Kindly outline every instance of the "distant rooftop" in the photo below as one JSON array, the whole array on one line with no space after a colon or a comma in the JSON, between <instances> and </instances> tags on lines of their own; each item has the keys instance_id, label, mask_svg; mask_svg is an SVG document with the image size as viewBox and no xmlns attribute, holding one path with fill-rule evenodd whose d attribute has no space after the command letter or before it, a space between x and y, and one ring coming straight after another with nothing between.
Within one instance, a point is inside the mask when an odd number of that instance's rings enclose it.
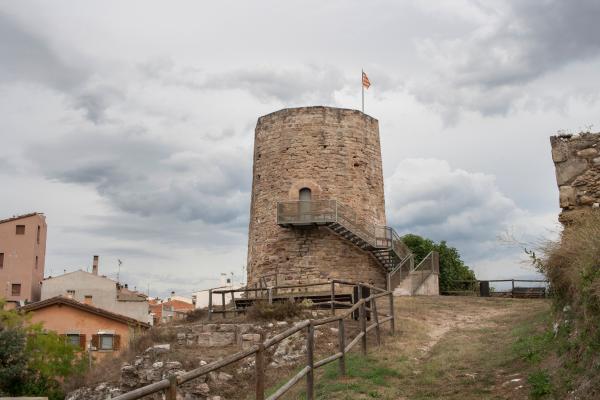
<instances>
[{"instance_id":1,"label":"distant rooftop","mask_svg":"<svg viewBox=\"0 0 600 400\"><path fill-rule=\"evenodd\" d=\"M25 218L37 215L45 216L44 215L43 213L36 212L32 212L34 213L30 213L17 216L14 216L6 219L0 220L0 224L10 222L16 220Z\"/></svg>"}]
</instances>

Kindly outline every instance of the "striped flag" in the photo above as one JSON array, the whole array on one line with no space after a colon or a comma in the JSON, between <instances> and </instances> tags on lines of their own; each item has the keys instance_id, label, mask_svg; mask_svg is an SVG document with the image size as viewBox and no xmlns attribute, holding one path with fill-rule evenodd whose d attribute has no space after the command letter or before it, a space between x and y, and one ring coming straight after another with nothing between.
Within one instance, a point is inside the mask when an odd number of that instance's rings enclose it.
<instances>
[{"instance_id":1,"label":"striped flag","mask_svg":"<svg viewBox=\"0 0 600 400\"><path fill-rule=\"evenodd\" d=\"M364 88L368 89L370 86L371 85L368 77L366 73L363 70L362 75L362 84Z\"/></svg>"}]
</instances>

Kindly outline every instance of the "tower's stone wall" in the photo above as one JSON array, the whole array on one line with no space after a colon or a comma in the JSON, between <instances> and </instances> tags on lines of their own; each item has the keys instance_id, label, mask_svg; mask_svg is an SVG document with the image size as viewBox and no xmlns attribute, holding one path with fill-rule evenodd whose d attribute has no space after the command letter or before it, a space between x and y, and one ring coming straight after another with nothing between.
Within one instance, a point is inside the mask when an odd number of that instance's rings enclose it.
<instances>
[{"instance_id":1,"label":"tower's stone wall","mask_svg":"<svg viewBox=\"0 0 600 400\"><path fill-rule=\"evenodd\" d=\"M570 223L575 215L583 209L593 207L600 208L600 133L584 133L576 135L551 136L552 156L555 166L557 183L559 188L559 200L562 210L559 220L564 224Z\"/></svg>"},{"instance_id":2,"label":"tower's stone wall","mask_svg":"<svg viewBox=\"0 0 600 400\"><path fill-rule=\"evenodd\" d=\"M299 189L311 188L312 200L335 199L350 207L362 218L381 225L385 225L385 209L378 121L358 111L324 107L304 107L282 110L259 118L255 132L254 162L248 249L248 282L251 286L262 275L277 274L279 283L304 283L332 278L341 278L369 282L382 286L386 283L384 270L370 254L336 235L324 227L282 228L276 224L276 206L278 201L299 200Z\"/></svg>"}]
</instances>

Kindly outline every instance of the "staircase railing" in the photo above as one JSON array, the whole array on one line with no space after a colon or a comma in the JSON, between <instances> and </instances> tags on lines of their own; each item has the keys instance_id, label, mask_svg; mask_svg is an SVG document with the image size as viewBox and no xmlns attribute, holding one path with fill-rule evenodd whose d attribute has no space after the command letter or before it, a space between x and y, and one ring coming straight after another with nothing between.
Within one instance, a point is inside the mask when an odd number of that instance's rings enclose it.
<instances>
[{"instance_id":1,"label":"staircase railing","mask_svg":"<svg viewBox=\"0 0 600 400\"><path fill-rule=\"evenodd\" d=\"M335 223L343 226L374 248L379 249L392 249L398 257L398 262L402 261L410 252L394 229L388 226L380 225L369 222L360 217L353 209L335 200L311 200L309 201L286 201L277 203L277 224L282 225L322 224Z\"/></svg>"},{"instance_id":2,"label":"staircase railing","mask_svg":"<svg viewBox=\"0 0 600 400\"><path fill-rule=\"evenodd\" d=\"M403 279L407 277L414 268L414 256L412 253L407 256L391 271L387 275L387 290L393 291L402 281Z\"/></svg>"},{"instance_id":3,"label":"staircase railing","mask_svg":"<svg viewBox=\"0 0 600 400\"><path fill-rule=\"evenodd\" d=\"M411 278L411 293L414 294L430 275L434 274L439 274L439 255L436 251L432 251L410 272Z\"/></svg>"}]
</instances>

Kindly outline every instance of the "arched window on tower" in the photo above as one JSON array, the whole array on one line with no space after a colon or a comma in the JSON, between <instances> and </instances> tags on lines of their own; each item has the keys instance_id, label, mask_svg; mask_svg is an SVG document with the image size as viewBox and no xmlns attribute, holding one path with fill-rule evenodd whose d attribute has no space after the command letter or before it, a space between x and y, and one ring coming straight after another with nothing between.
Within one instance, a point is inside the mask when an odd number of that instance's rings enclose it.
<instances>
[{"instance_id":1,"label":"arched window on tower","mask_svg":"<svg viewBox=\"0 0 600 400\"><path fill-rule=\"evenodd\" d=\"M301 188L299 192L299 200L302 201L310 201L311 199L311 189L307 188Z\"/></svg>"}]
</instances>

